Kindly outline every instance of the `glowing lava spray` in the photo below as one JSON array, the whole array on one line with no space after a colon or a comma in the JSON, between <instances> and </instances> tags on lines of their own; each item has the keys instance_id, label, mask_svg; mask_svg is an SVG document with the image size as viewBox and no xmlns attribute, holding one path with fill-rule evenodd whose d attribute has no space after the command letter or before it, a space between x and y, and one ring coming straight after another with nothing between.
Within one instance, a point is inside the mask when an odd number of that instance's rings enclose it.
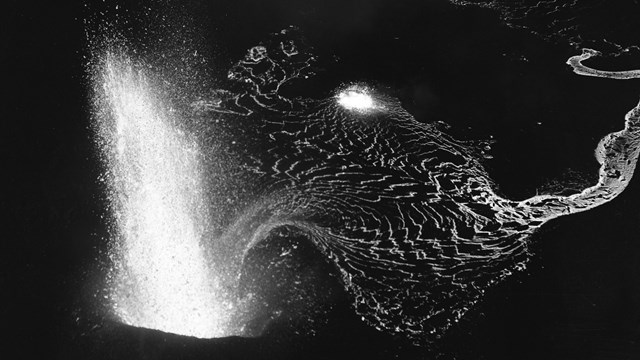
<instances>
[{"instance_id":1,"label":"glowing lava spray","mask_svg":"<svg viewBox=\"0 0 640 360\"><path fill-rule=\"evenodd\" d=\"M203 247L206 236L209 217L198 143L180 126L179 115L169 107L160 89L143 67L124 56L107 54L97 74L96 88L97 130L106 169L105 177L109 190L109 200L113 216L112 235L115 241L111 250L112 269L110 274L111 300L115 315L126 324L192 336L209 338L224 335L233 305L224 300L224 293Z\"/></svg>"}]
</instances>

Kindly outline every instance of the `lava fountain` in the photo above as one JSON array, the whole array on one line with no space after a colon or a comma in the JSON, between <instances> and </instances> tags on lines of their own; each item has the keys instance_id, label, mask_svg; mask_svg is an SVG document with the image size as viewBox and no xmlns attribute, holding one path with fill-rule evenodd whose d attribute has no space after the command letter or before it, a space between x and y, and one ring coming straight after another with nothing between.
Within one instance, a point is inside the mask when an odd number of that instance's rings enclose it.
<instances>
[{"instance_id":1,"label":"lava fountain","mask_svg":"<svg viewBox=\"0 0 640 360\"><path fill-rule=\"evenodd\" d=\"M96 119L99 142L107 169L105 175L109 190L109 199L113 217L110 284L112 308L119 320L126 324L192 336L209 338L223 335L231 307L223 300L224 295L202 245L209 224L199 147L196 141L179 126L178 114L165 104L168 103L150 75L146 74L142 67L124 56L106 54L95 85L98 114Z\"/></svg>"}]
</instances>

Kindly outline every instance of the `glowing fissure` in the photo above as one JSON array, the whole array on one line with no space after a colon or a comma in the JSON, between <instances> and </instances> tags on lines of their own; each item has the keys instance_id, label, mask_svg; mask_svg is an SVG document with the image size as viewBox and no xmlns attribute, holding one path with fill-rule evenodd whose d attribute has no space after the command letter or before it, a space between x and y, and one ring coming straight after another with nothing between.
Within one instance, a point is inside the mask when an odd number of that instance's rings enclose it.
<instances>
[{"instance_id":1,"label":"glowing fissure","mask_svg":"<svg viewBox=\"0 0 640 360\"><path fill-rule=\"evenodd\" d=\"M127 324L198 337L215 337L223 334L229 311L222 298L219 286L205 255L202 245L208 224L207 207L197 144L176 126L175 115L163 107L161 95L142 71L122 56L107 55L103 66L101 88L96 90L102 94L100 108L105 109L98 118L100 136L103 143L103 153L109 166L107 175L111 191L111 204L115 219L114 263L112 273L112 303L116 316Z\"/></svg>"},{"instance_id":2,"label":"glowing fissure","mask_svg":"<svg viewBox=\"0 0 640 360\"><path fill-rule=\"evenodd\" d=\"M519 206L526 208L536 217L546 220L554 218L558 216L585 211L606 203L620 194L626 188L634 173L640 152L640 103L626 114L624 129L620 131L606 135L599 143L595 151L596 160L601 164L598 183L578 193L568 196L543 195L533 197L521 202ZM579 75L622 80L640 78L640 70L616 71L606 71L594 69L581 63L592 57L600 55L597 51L590 49L583 49L582 54L570 57L566 63L572 67L574 73Z\"/></svg>"},{"instance_id":3,"label":"glowing fissure","mask_svg":"<svg viewBox=\"0 0 640 360\"><path fill-rule=\"evenodd\" d=\"M590 58L601 55L601 53L592 49L586 48L582 50L582 54L570 57L567 61L567 64L573 68L574 73L580 75L614 79L623 80L640 78L640 69L636 70L618 71L607 71L594 69L582 64L582 62Z\"/></svg>"}]
</instances>

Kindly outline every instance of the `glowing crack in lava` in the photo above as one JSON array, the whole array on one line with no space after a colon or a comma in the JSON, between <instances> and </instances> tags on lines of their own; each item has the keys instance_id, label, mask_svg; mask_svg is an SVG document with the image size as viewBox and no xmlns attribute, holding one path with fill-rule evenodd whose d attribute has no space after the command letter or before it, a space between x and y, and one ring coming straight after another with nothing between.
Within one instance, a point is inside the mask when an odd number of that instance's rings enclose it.
<instances>
[{"instance_id":1,"label":"glowing crack in lava","mask_svg":"<svg viewBox=\"0 0 640 360\"><path fill-rule=\"evenodd\" d=\"M377 108L376 104L371 96L365 89L353 88L349 88L337 94L337 99L338 103L346 109L355 111L364 112L372 110Z\"/></svg>"},{"instance_id":2,"label":"glowing crack in lava","mask_svg":"<svg viewBox=\"0 0 640 360\"><path fill-rule=\"evenodd\" d=\"M323 99L290 99L278 92L282 84L310 76L314 57L307 48L297 47L284 31L270 43L253 49L229 70L230 90L217 89L181 102L163 94L148 75L127 58L107 54L96 71L96 118L114 222L112 289L112 303L115 314L125 323L204 338L241 334L255 318L273 319L281 309L260 308L260 299L237 290L247 252L274 233L292 232L309 240L336 269L358 315L371 326L421 342L435 340L482 298L485 291L524 267L530 256L529 244L532 233L550 219L596 207L620 195L632 177L640 147L640 104L627 113L624 129L606 136L596 147L596 160L601 164L598 183L570 196L542 195L518 202L498 197L474 147L449 137L433 125L417 122L396 99L377 92L374 98L360 87L349 87ZM601 73L580 65L585 56L569 59L576 72L623 78L637 73ZM222 151L230 157L222 165L218 154ZM172 84L169 74L154 75ZM171 113L169 104L183 110Z\"/></svg>"},{"instance_id":3,"label":"glowing crack in lava","mask_svg":"<svg viewBox=\"0 0 640 360\"><path fill-rule=\"evenodd\" d=\"M100 143L108 169L105 175L109 183L111 207L114 213L113 268L110 275L112 283L111 301L116 316L126 324L199 337L222 336L228 310L220 299L220 290L201 244L208 222L207 207L204 202L203 176L197 143L177 127L175 116L163 103L162 95L155 90L152 82L141 69L125 58L106 54L100 76L96 78L98 105L102 110L97 118Z\"/></svg>"}]
</instances>

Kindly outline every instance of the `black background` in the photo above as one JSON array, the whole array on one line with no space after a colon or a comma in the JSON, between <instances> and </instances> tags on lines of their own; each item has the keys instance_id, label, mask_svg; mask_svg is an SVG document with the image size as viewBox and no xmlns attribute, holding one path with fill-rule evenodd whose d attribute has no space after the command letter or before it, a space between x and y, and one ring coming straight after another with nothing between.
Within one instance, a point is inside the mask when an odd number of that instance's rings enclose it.
<instances>
[{"instance_id":1,"label":"black background","mask_svg":"<svg viewBox=\"0 0 640 360\"><path fill-rule=\"evenodd\" d=\"M96 179L100 171L91 140L89 95L85 69L88 53L83 19L96 13L79 2L11 2L1 11L0 52L3 91L0 123L3 189L0 194L3 214L2 259L2 321L4 344L17 349L15 358L117 358L121 359L190 358L232 359L253 358L448 358L454 355L461 359L640 359L640 221L638 181L634 181L618 199L589 212L553 221L534 237L536 255L526 271L493 290L435 350L419 349L360 325L342 298L328 323L313 336L299 336L281 329L259 339L196 340L126 327L107 320L96 328L78 321L92 294L91 283L98 251L104 247L103 204ZM341 82L363 80L386 86L420 122L444 121L451 125L450 132L460 139L496 139L487 167L503 195L519 199L552 187L553 179L581 188L594 181L597 168L592 152L602 135L622 128L624 114L637 103L640 87L638 79L625 82L574 76L563 62L578 51L561 43L549 44L525 32L501 26L496 13L486 9L454 7L443 1L205 1L189 3L198 11L204 39L211 39L207 55L222 71L270 33L297 24L326 67L308 87L309 96L324 96Z\"/></svg>"}]
</instances>

